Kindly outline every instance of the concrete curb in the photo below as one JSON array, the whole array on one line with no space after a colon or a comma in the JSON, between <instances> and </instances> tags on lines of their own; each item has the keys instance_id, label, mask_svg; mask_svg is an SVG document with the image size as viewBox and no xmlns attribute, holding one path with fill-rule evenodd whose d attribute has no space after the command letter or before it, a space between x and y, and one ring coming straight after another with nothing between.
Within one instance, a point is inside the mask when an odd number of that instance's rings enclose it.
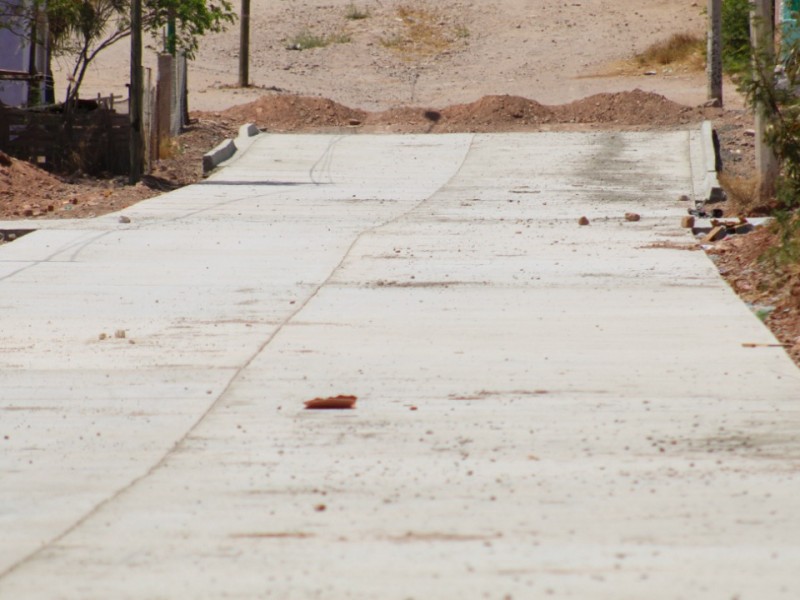
<instances>
[{"instance_id":1,"label":"concrete curb","mask_svg":"<svg viewBox=\"0 0 800 600\"><path fill-rule=\"evenodd\" d=\"M702 162L704 173L702 194L703 202L711 203L724 201L726 196L724 191L719 183L717 175L719 162L718 155L718 145L716 134L710 121L704 121L701 126L701 140Z\"/></svg>"},{"instance_id":2,"label":"concrete curb","mask_svg":"<svg viewBox=\"0 0 800 600\"><path fill-rule=\"evenodd\" d=\"M245 150L252 142L254 137L258 135L260 131L256 125L250 123L240 126L236 139L227 139L203 156L203 174L206 175L234 156L238 150Z\"/></svg>"}]
</instances>

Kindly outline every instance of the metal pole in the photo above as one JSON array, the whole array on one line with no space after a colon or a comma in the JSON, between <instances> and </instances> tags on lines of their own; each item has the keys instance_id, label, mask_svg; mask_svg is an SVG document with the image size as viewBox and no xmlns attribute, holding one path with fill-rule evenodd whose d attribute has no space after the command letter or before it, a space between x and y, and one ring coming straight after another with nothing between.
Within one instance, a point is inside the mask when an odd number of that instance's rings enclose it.
<instances>
[{"instance_id":1,"label":"metal pole","mask_svg":"<svg viewBox=\"0 0 800 600\"><path fill-rule=\"evenodd\" d=\"M130 70L130 100L129 104L130 136L129 140L130 162L129 184L134 185L140 180L142 172L143 146L142 123L142 98L143 94L142 73L142 0L131 0L131 47Z\"/></svg>"},{"instance_id":2,"label":"metal pole","mask_svg":"<svg viewBox=\"0 0 800 600\"><path fill-rule=\"evenodd\" d=\"M707 97L709 101L716 101L715 104L721 107L723 103L722 53L721 32L721 22L722 0L707 0L708 23L707 46Z\"/></svg>"},{"instance_id":3,"label":"metal pole","mask_svg":"<svg viewBox=\"0 0 800 600\"><path fill-rule=\"evenodd\" d=\"M763 103L757 102L754 108L756 140L756 163L759 179L759 186L760 198L765 199L771 197L775 191L775 183L778 172L778 163L774 153L764 140L765 131L769 121L768 109ZM774 56L774 21L775 17L773 0L752 0L750 22L752 45L757 56L769 58Z\"/></svg>"},{"instance_id":4,"label":"metal pole","mask_svg":"<svg viewBox=\"0 0 800 600\"><path fill-rule=\"evenodd\" d=\"M247 87L249 84L249 73L250 19L250 0L241 0L240 30L239 72L239 87Z\"/></svg>"}]
</instances>

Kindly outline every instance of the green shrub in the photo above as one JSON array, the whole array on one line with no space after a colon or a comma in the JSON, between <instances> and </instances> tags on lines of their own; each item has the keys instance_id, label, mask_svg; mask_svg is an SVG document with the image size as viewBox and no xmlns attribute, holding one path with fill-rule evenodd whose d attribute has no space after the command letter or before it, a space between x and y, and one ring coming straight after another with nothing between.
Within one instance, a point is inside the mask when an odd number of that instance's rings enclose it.
<instances>
[{"instance_id":1,"label":"green shrub","mask_svg":"<svg viewBox=\"0 0 800 600\"><path fill-rule=\"evenodd\" d=\"M749 24L750 6L749 0L723 0L722 5L721 23L722 27L722 52L724 69L729 73L739 73L748 68L750 61L750 28Z\"/></svg>"}]
</instances>

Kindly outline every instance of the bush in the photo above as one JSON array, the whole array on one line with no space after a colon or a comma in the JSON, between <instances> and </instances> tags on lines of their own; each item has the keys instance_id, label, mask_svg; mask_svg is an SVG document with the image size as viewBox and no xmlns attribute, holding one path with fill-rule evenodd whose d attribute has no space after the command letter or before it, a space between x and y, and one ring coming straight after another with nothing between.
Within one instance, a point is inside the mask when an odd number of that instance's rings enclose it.
<instances>
[{"instance_id":1,"label":"bush","mask_svg":"<svg viewBox=\"0 0 800 600\"><path fill-rule=\"evenodd\" d=\"M749 0L723 0L722 5L721 23L722 27L722 52L724 69L729 73L739 73L747 69L750 63L750 28L749 24L750 4Z\"/></svg>"}]
</instances>

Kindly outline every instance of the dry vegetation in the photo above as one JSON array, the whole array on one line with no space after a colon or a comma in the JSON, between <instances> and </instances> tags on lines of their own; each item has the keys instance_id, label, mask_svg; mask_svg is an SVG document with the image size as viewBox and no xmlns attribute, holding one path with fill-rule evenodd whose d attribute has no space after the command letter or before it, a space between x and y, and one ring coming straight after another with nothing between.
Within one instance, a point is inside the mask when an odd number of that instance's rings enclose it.
<instances>
[{"instance_id":1,"label":"dry vegetation","mask_svg":"<svg viewBox=\"0 0 800 600\"><path fill-rule=\"evenodd\" d=\"M697 69L703 68L705 64L704 47L704 40L696 35L685 33L677 33L665 40L654 43L643 52L635 57L640 66L667 65L685 65Z\"/></svg>"},{"instance_id":2,"label":"dry vegetation","mask_svg":"<svg viewBox=\"0 0 800 600\"><path fill-rule=\"evenodd\" d=\"M462 24L451 24L440 14L433 9L419 5L402 4L398 7L395 12L399 26L381 39L381 44L385 47L398 52L406 59L410 60L438 54L448 50L457 43L469 37L469 30Z\"/></svg>"},{"instance_id":3,"label":"dry vegetation","mask_svg":"<svg viewBox=\"0 0 800 600\"><path fill-rule=\"evenodd\" d=\"M700 37L690 33L682 32L673 34L669 38L653 43L643 51L630 58L614 62L602 69L599 76L615 75L631 76L646 73L665 72L669 73L702 71L705 67L705 41Z\"/></svg>"}]
</instances>

